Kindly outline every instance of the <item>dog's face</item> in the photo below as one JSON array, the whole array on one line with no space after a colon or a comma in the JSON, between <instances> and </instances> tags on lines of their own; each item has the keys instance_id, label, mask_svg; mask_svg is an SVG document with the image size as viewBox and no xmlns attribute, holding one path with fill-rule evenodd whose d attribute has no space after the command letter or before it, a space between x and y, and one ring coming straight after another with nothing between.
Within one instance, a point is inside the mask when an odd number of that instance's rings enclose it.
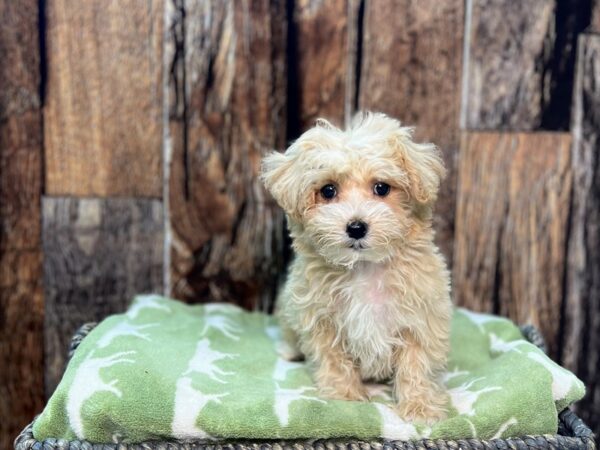
<instances>
[{"instance_id":1,"label":"dog's face","mask_svg":"<svg viewBox=\"0 0 600 450\"><path fill-rule=\"evenodd\" d=\"M424 223L430 220L431 204L435 199L444 168L436 148L429 144L415 144L411 139L411 130L400 126L399 122L382 114L361 114L347 131L341 131L323 120L305 133L283 154L273 152L263 160L263 179L266 186L288 215L293 238L320 255L331 264L350 267L359 261L384 262L409 238L415 222Z\"/></svg>"}]
</instances>

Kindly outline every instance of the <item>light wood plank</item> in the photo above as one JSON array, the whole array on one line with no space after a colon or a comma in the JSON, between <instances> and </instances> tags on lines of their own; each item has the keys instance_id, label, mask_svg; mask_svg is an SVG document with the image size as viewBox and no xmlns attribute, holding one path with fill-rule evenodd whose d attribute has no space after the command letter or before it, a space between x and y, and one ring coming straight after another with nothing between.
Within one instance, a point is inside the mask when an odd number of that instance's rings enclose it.
<instances>
[{"instance_id":1,"label":"light wood plank","mask_svg":"<svg viewBox=\"0 0 600 450\"><path fill-rule=\"evenodd\" d=\"M162 0L87 0L50 0L46 2L47 19L47 96L44 111L44 131L46 171L46 192L50 195L162 197L161 167L162 161L163 84L162 80L164 4Z\"/></svg>"},{"instance_id":2,"label":"light wood plank","mask_svg":"<svg viewBox=\"0 0 600 450\"><path fill-rule=\"evenodd\" d=\"M462 0L429 0L413 1L405 0L392 2L369 0L365 2L361 73L359 81L359 108L381 111L398 118L406 125L416 126L416 140L434 142L442 150L449 175L442 185L434 219L438 242L447 258L451 261L454 222L456 171L456 157L459 141L458 131L459 121L462 63L463 27L464 8Z\"/></svg>"},{"instance_id":3,"label":"light wood plank","mask_svg":"<svg viewBox=\"0 0 600 450\"><path fill-rule=\"evenodd\" d=\"M457 304L481 311L498 313L509 317L518 323L531 323L539 327L547 341L551 356L556 357L559 353L561 308L564 295L564 269L566 262L567 225L572 177L570 167L570 135L565 133L529 133L473 132L463 134L460 157L454 266L453 271L454 294Z\"/></svg>"}]
</instances>

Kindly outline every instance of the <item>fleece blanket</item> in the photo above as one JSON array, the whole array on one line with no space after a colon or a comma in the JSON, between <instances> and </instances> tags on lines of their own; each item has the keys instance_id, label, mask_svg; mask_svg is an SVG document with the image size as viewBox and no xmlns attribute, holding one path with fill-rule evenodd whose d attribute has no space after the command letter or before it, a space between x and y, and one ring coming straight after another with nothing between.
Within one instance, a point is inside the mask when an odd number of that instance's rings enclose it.
<instances>
[{"instance_id":1,"label":"fleece blanket","mask_svg":"<svg viewBox=\"0 0 600 450\"><path fill-rule=\"evenodd\" d=\"M557 412L584 396L584 386L573 374L555 364L536 347L524 340L518 328L508 320L457 309L453 315L449 369L444 379L449 393L449 418L432 426L402 421L392 410L391 386L371 385L372 402L326 400L320 397L312 381L309 368L303 363L282 361L276 351L280 331L273 317L260 313L248 313L232 305L216 304L191 306L156 295L138 296L125 314L110 316L98 325L82 342L69 363L61 382L32 429L37 440L53 437L71 439L78 438L100 443L139 442L158 439L203 440L328 438L389 439L411 440L424 437L449 439L470 438L493 438L557 432Z\"/></svg>"}]
</instances>

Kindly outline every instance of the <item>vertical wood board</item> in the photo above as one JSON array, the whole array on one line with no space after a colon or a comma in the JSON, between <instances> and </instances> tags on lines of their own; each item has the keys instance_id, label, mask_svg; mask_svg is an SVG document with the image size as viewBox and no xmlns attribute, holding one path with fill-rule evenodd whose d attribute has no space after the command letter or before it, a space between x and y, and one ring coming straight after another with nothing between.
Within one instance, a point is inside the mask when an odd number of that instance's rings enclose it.
<instances>
[{"instance_id":1,"label":"vertical wood board","mask_svg":"<svg viewBox=\"0 0 600 450\"><path fill-rule=\"evenodd\" d=\"M568 253L566 303L564 309L565 332L562 355L562 363L577 374L586 383L587 393L583 401L579 403L577 410L584 420L596 431L600 429L600 381L597 374L600 363L600 160L600 35L584 34L579 39L573 109L573 199L571 213Z\"/></svg>"},{"instance_id":2,"label":"vertical wood board","mask_svg":"<svg viewBox=\"0 0 600 450\"><path fill-rule=\"evenodd\" d=\"M234 1L175 1L169 4L169 21L168 64L170 68L169 94L171 149L169 177L169 219L172 232L171 251L171 292L177 297L191 301L230 301L249 307L268 307L272 304L278 277L283 272L284 226L283 214L264 189L258 177L261 156L268 150L284 148L286 132L286 75L285 56L287 31L285 3L262 0L243 1L244 8Z\"/></svg>"},{"instance_id":3,"label":"vertical wood board","mask_svg":"<svg viewBox=\"0 0 600 450\"><path fill-rule=\"evenodd\" d=\"M401 120L405 125L416 126L415 139L435 143L442 151L448 171L448 177L443 181L434 219L438 242L447 258L451 261L455 202L456 162L459 140L458 134L462 69L463 21L464 14L463 1L455 0L398 1L394 2L367 0L365 4L363 44L361 49L362 59L358 87L359 108L384 112Z\"/></svg>"},{"instance_id":4,"label":"vertical wood board","mask_svg":"<svg viewBox=\"0 0 600 450\"><path fill-rule=\"evenodd\" d=\"M42 170L42 135L39 91L40 79L39 71L40 63L38 25L38 1L27 0L19 2L0 0L0 53L3 61L0 66L0 448L12 448L12 442L18 432L40 412L43 405L43 339L42 328L44 311L41 278L40 205Z\"/></svg>"},{"instance_id":5,"label":"vertical wood board","mask_svg":"<svg viewBox=\"0 0 600 450\"><path fill-rule=\"evenodd\" d=\"M135 199L85 199L44 197L43 202L43 231L45 307L44 343L46 376L45 383L47 396L52 393L61 377L70 338L82 324L92 321L100 321L110 314L123 312L136 293L163 292L163 211L161 202L157 200Z\"/></svg>"},{"instance_id":6,"label":"vertical wood board","mask_svg":"<svg viewBox=\"0 0 600 450\"><path fill-rule=\"evenodd\" d=\"M467 132L462 137L460 157L454 267L453 272L454 293L457 304L479 311L499 313L508 316L518 323L532 323L540 329L547 340L551 356L557 357L560 343L560 318L564 289L563 284L566 253L567 226L572 178L570 167L570 135L565 133L533 133Z\"/></svg>"},{"instance_id":7,"label":"vertical wood board","mask_svg":"<svg viewBox=\"0 0 600 450\"><path fill-rule=\"evenodd\" d=\"M162 0L109 0L47 0L46 5L47 96L44 107L45 177L47 195L162 197L161 169L162 159L163 85L162 81L164 4Z\"/></svg>"}]
</instances>

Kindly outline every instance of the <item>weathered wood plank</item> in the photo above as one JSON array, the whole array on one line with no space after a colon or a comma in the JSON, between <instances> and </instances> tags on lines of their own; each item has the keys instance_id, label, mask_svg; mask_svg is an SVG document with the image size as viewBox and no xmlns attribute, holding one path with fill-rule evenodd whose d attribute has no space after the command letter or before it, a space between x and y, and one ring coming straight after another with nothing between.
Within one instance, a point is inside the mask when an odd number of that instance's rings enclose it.
<instances>
[{"instance_id":1,"label":"weathered wood plank","mask_svg":"<svg viewBox=\"0 0 600 450\"><path fill-rule=\"evenodd\" d=\"M18 432L41 411L44 399L43 386L43 339L42 328L44 311L41 278L40 207L42 171L42 135L39 91L40 77L40 59L38 39L38 0L26 0L19 2L0 0L0 53L2 62L0 68L0 449L12 448L12 442Z\"/></svg>"},{"instance_id":2,"label":"weathered wood plank","mask_svg":"<svg viewBox=\"0 0 600 450\"><path fill-rule=\"evenodd\" d=\"M293 125L298 129L288 130L295 134L299 134L312 126L317 118L322 117L342 126L354 110L356 55L358 0L334 0L326 2L314 0L299 0L294 3L292 20L290 24L291 50L289 65L290 83L294 84L291 89L289 103L290 108L297 108L297 111L290 111L291 120L298 119Z\"/></svg>"},{"instance_id":3,"label":"weathered wood plank","mask_svg":"<svg viewBox=\"0 0 600 450\"><path fill-rule=\"evenodd\" d=\"M359 83L359 109L378 110L399 118L403 123L416 126L416 139L433 142L441 148L448 170L448 177L442 186L434 220L438 242L446 255L451 261L454 220L456 173L456 157L459 141L458 135L462 65L463 27L463 0L437 0L415 1L403 0L394 2L366 1L364 15L364 31L361 69Z\"/></svg>"},{"instance_id":4,"label":"weathered wood plank","mask_svg":"<svg viewBox=\"0 0 600 450\"><path fill-rule=\"evenodd\" d=\"M573 109L573 200L568 252L566 304L564 308L565 332L562 363L575 372L587 384L587 395L577 408L578 412L593 429L600 430L600 380L597 375L600 362L600 158L600 35L582 35L579 39Z\"/></svg>"},{"instance_id":5,"label":"weathered wood plank","mask_svg":"<svg viewBox=\"0 0 600 450\"><path fill-rule=\"evenodd\" d=\"M258 177L260 158L266 149L285 147L286 75L285 59L286 39L285 3L265 0L247 1L243 9L234 1L178 1L170 2L170 36L168 46L170 105L171 162L168 176L171 241L171 288L173 295L191 301L232 301L248 307L272 304L278 276L283 271L284 227L283 213L266 193Z\"/></svg>"},{"instance_id":6,"label":"weathered wood plank","mask_svg":"<svg viewBox=\"0 0 600 450\"><path fill-rule=\"evenodd\" d=\"M559 354L560 334L560 317L564 291L563 285L571 183L570 156L570 135L565 133L530 133L474 132L463 134L460 156L454 267L453 272L454 292L457 304L481 311L498 313L510 317L518 323L532 323L540 329L547 340L550 353L554 358Z\"/></svg>"},{"instance_id":7,"label":"weathered wood plank","mask_svg":"<svg viewBox=\"0 0 600 450\"><path fill-rule=\"evenodd\" d=\"M162 197L161 169L162 159L163 85L162 81L164 4L162 0L87 1L65 0L50 0L46 2L47 18L47 96L44 111L44 122L46 174L46 194L53 195Z\"/></svg>"},{"instance_id":8,"label":"weathered wood plank","mask_svg":"<svg viewBox=\"0 0 600 450\"><path fill-rule=\"evenodd\" d=\"M43 202L44 279L46 302L45 330L46 394L51 395L62 373L69 341L76 329L85 322L101 320L108 314L122 312L129 303L133 295L138 293L163 291L163 209L161 201L140 199L85 199L44 197Z\"/></svg>"},{"instance_id":9,"label":"weathered wood plank","mask_svg":"<svg viewBox=\"0 0 600 450\"><path fill-rule=\"evenodd\" d=\"M479 129L534 130L540 127L549 89L550 80L546 73L552 54L555 36L555 0L530 0L526 2L517 2L509 0L467 0L465 40L466 61L461 124L464 129Z\"/></svg>"},{"instance_id":10,"label":"weathered wood plank","mask_svg":"<svg viewBox=\"0 0 600 450\"><path fill-rule=\"evenodd\" d=\"M595 32L600 32L600 0L593 0L592 3L592 15L591 22L590 31Z\"/></svg>"}]
</instances>

